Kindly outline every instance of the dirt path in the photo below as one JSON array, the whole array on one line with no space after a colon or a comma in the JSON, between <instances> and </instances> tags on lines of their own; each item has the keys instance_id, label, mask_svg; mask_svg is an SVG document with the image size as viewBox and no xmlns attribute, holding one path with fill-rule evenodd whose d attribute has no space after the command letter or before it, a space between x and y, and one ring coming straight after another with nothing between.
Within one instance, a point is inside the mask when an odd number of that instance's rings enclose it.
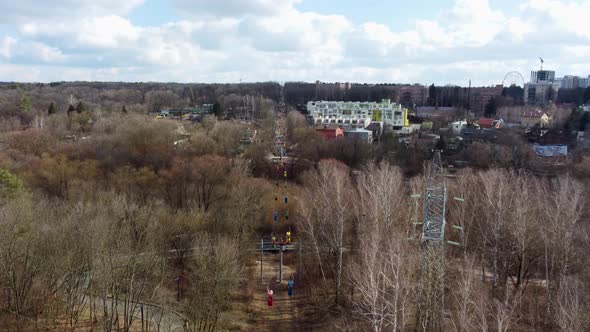
<instances>
[{"instance_id":1,"label":"dirt path","mask_svg":"<svg viewBox=\"0 0 590 332\"><path fill-rule=\"evenodd\" d=\"M297 280L294 289L294 296L290 297L288 295L287 280L296 274L293 265L283 265L283 280L280 284L278 281L279 273L279 254L275 254L265 253L264 257L263 274L264 283L261 283L260 276L260 264L259 260L251 272L252 280L249 285L253 291L253 298L250 306L252 322L253 322L252 330L261 331L299 331L303 329L300 313L305 297L302 291L298 291ZM267 306L267 288L269 284L274 284L272 288L274 292L274 302L272 307Z\"/></svg>"}]
</instances>

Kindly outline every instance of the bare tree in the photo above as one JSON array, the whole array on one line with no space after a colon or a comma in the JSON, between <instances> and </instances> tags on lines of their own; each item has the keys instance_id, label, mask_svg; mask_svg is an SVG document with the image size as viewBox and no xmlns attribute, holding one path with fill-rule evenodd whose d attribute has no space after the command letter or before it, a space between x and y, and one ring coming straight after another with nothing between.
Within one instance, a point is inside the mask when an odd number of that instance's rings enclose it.
<instances>
[{"instance_id":1,"label":"bare tree","mask_svg":"<svg viewBox=\"0 0 590 332\"><path fill-rule=\"evenodd\" d=\"M322 262L325 249L330 253L325 260L333 270L334 278L335 303L339 304L341 294L345 244L346 239L345 235L350 231L353 212L353 192L347 166L333 160L325 160L320 162L316 171L309 172L305 177L305 188L302 201L302 215L301 228L311 239L324 280L325 280L325 273Z\"/></svg>"},{"instance_id":2,"label":"bare tree","mask_svg":"<svg viewBox=\"0 0 590 332\"><path fill-rule=\"evenodd\" d=\"M519 294L517 294L515 298L511 298L507 297L503 300L493 299L494 306L493 307L492 314L496 324L496 328L498 332L510 332L517 320L517 314L516 312L518 304L520 301Z\"/></svg>"},{"instance_id":3,"label":"bare tree","mask_svg":"<svg viewBox=\"0 0 590 332\"><path fill-rule=\"evenodd\" d=\"M540 208L543 203L543 199L536 193L540 192L538 181L535 179L523 174L512 174L510 176L513 196L511 197L512 205L509 211L508 218L507 232L505 235L504 241L510 244L510 253L513 257L513 265L516 269L510 272L510 276L514 290L514 292L523 292L529 280L539 259L543 253L541 241L541 230L543 227L539 217Z\"/></svg>"},{"instance_id":4,"label":"bare tree","mask_svg":"<svg viewBox=\"0 0 590 332\"><path fill-rule=\"evenodd\" d=\"M584 287L573 278L563 278L560 283L553 306L555 314L555 320L560 331L569 332L573 332L584 331L583 324L584 307L582 301L582 297L579 292Z\"/></svg>"},{"instance_id":5,"label":"bare tree","mask_svg":"<svg viewBox=\"0 0 590 332\"><path fill-rule=\"evenodd\" d=\"M161 259L154 247L153 231L150 230L155 224L151 218L153 214L148 207L140 207L122 197L115 196L113 201L105 200L109 207L105 213L99 214L91 226L96 239L93 246L92 288L102 304L103 322L103 327L107 332L115 328L128 331L134 322L138 302L147 295L148 290L158 279L156 273L160 270L156 268Z\"/></svg>"},{"instance_id":6,"label":"bare tree","mask_svg":"<svg viewBox=\"0 0 590 332\"><path fill-rule=\"evenodd\" d=\"M355 209L359 226L356 230L359 254L357 263L351 274L351 280L356 296L354 303L356 312L371 325L374 331L380 331L386 328L395 330L404 329L404 320L409 310L409 291L412 287L412 275L415 259L411 253L416 250L406 242L408 224L407 219L410 209L405 203L407 194L402 188L403 179L400 171L385 163L367 165L357 177L357 186L358 196Z\"/></svg>"},{"instance_id":7,"label":"bare tree","mask_svg":"<svg viewBox=\"0 0 590 332\"><path fill-rule=\"evenodd\" d=\"M295 131L299 128L303 128L307 126L307 124L304 116L300 113L296 111L290 111L287 115L286 119L287 133L288 136L291 141L294 137Z\"/></svg>"},{"instance_id":8,"label":"bare tree","mask_svg":"<svg viewBox=\"0 0 590 332\"><path fill-rule=\"evenodd\" d=\"M455 284L451 287L452 291L452 298L456 304L457 308L453 313L453 325L456 331L469 331L472 329L476 330L477 312L477 308L475 303L477 295L481 296L482 294L478 292L478 286L481 286L476 277L475 258L466 256L461 259L461 266L454 272L456 273Z\"/></svg>"},{"instance_id":9,"label":"bare tree","mask_svg":"<svg viewBox=\"0 0 590 332\"><path fill-rule=\"evenodd\" d=\"M510 267L510 255L504 255L504 251L507 247L504 244L504 237L508 220L507 214L510 210L511 206L511 189L510 182L506 178L507 174L499 170L490 170L479 174L482 186L482 199L485 210L478 226L479 233L482 239L482 250L483 256L491 262L492 268L492 276L493 280L492 284L493 296L496 297L496 290L499 285L504 285L507 277L506 272ZM486 274L482 273L482 279Z\"/></svg>"},{"instance_id":10,"label":"bare tree","mask_svg":"<svg viewBox=\"0 0 590 332\"><path fill-rule=\"evenodd\" d=\"M219 329L221 314L228 306L231 300L231 295L238 287L243 271L239 259L239 254L231 239L210 239L205 236L198 240L199 245L192 256L193 262L190 274L186 277L190 283L187 299L183 306L184 311L190 320L191 331L215 331Z\"/></svg>"},{"instance_id":11,"label":"bare tree","mask_svg":"<svg viewBox=\"0 0 590 332\"><path fill-rule=\"evenodd\" d=\"M544 262L547 309L550 313L549 304L556 303L558 294L567 294L567 290L561 291L560 286L566 284L565 279L570 273L576 261L574 242L579 233L579 222L582 216L585 201L581 184L568 176L564 176L547 183L541 188L544 198L541 217L543 222L542 233L542 238L544 249Z\"/></svg>"},{"instance_id":12,"label":"bare tree","mask_svg":"<svg viewBox=\"0 0 590 332\"><path fill-rule=\"evenodd\" d=\"M35 227L32 203L28 197L21 197L2 206L0 210L0 282L7 290L9 294L7 301L8 308L16 313L19 317L31 308L31 295L32 285L42 271L43 256L41 251L41 247L37 245L41 235L39 229Z\"/></svg>"}]
</instances>

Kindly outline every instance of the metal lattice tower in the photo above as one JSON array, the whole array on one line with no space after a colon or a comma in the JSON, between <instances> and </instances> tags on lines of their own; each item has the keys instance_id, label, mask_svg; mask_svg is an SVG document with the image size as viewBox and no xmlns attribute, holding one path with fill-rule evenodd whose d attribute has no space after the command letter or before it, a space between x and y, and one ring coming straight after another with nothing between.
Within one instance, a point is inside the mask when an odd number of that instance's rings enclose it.
<instances>
[{"instance_id":1,"label":"metal lattice tower","mask_svg":"<svg viewBox=\"0 0 590 332\"><path fill-rule=\"evenodd\" d=\"M428 331L443 331L445 276L445 252L444 248L445 240L445 219L446 189L440 151L436 150L428 172L425 196L424 218L422 235L423 253L421 277L421 291L417 319L417 330Z\"/></svg>"},{"instance_id":2,"label":"metal lattice tower","mask_svg":"<svg viewBox=\"0 0 590 332\"><path fill-rule=\"evenodd\" d=\"M435 242L444 242L445 218L446 191L444 175L441 159L440 151L436 150L434 154L427 179L427 184L425 196L425 207L422 240L431 246Z\"/></svg>"}]
</instances>

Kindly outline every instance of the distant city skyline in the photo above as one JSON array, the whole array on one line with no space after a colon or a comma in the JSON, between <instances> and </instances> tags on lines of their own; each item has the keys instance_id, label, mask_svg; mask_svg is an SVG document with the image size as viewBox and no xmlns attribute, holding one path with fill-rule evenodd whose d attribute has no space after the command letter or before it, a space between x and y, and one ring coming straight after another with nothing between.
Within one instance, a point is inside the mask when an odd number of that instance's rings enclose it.
<instances>
[{"instance_id":1,"label":"distant city skyline","mask_svg":"<svg viewBox=\"0 0 590 332\"><path fill-rule=\"evenodd\" d=\"M531 71L540 69L539 56L545 60L544 69L555 71L558 78L569 75L587 78L590 73L590 30L587 26L590 0L527 0L517 4L507 0L453 0L404 2L381 0L368 0L362 3L351 0L129 0L58 0L43 2L34 0L0 1L0 81L39 82L85 80L94 81L225 82L285 81L431 84L467 86L470 79L473 86L488 86L501 83L506 73L518 70L526 79Z\"/></svg>"}]
</instances>

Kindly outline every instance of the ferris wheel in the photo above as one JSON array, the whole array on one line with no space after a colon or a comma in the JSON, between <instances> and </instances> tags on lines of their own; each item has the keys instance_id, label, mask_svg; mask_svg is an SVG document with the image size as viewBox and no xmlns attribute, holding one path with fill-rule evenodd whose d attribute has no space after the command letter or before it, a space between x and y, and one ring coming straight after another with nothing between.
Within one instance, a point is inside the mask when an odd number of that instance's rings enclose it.
<instances>
[{"instance_id":1,"label":"ferris wheel","mask_svg":"<svg viewBox=\"0 0 590 332\"><path fill-rule=\"evenodd\" d=\"M515 71L510 71L512 72L507 73L504 78L502 83L504 87L509 87L513 85L521 87L524 87L525 82L524 78L519 72Z\"/></svg>"}]
</instances>

